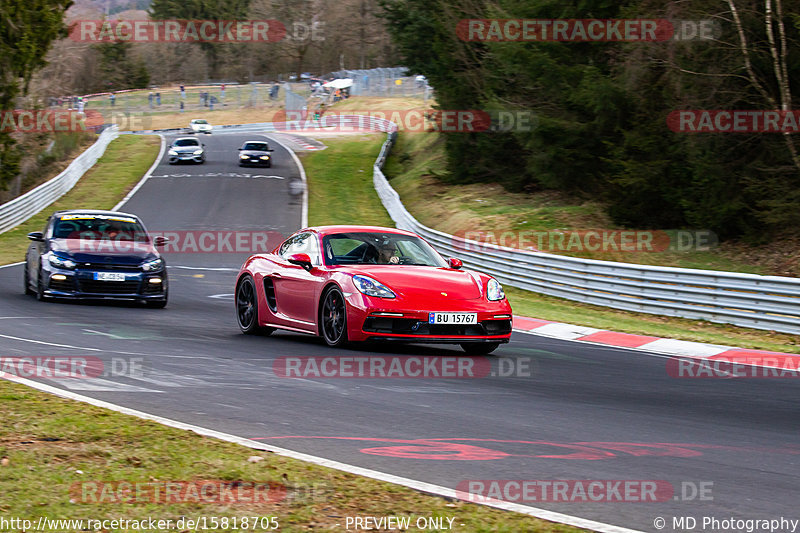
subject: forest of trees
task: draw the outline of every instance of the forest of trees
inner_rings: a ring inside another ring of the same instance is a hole
[[[616,224],[639,228],[700,228],[714,230],[720,237],[762,241],[800,229],[800,134],[784,133],[689,133],[671,130],[667,117],[677,110],[793,110],[793,92],[800,82],[800,15],[798,4],[777,0],[224,0],[138,0],[108,4],[117,12],[127,5],[148,10],[132,13],[155,19],[278,19],[287,25],[288,37],[277,43],[229,44],[147,43],[88,44],[65,39],[61,17],[71,0],[12,1],[11,20],[20,20],[16,26],[4,25],[2,103],[7,109],[43,62],[49,45],[48,64],[32,79],[39,95],[76,94],[122,88],[216,80],[236,81],[271,80],[287,74],[402,65],[428,78],[440,108],[524,111],[536,115],[536,127],[528,130],[445,134],[450,180],[460,183],[493,182],[515,191],[553,190],[602,201]],[[463,19],[654,19],[712,21],[714,38],[644,42],[485,42],[462,40],[457,29]],[[14,169],[13,143],[0,140],[2,182]],[[97,3],[81,0],[81,11],[71,18],[89,18]],[[295,30],[313,25],[322,29],[323,40]]]
[[[780,0],[384,0],[389,26],[406,66],[428,77],[442,109],[486,109],[531,110],[538,118],[534,131],[452,134],[445,139],[451,179],[460,182],[498,182],[515,191],[554,189],[603,200],[615,222],[626,226],[671,228],[688,227],[711,229],[723,238],[738,237],[759,241],[800,227],[800,136],[777,133],[675,133],[668,127],[666,118],[673,110],[792,110],[792,90],[800,87],[800,14],[797,3],[785,4]],[[712,20],[718,30],[713,39],[652,42],[468,42],[460,39],[454,30],[461,19],[519,19],[639,19]]]
[[[344,69],[372,68],[398,65],[399,61],[383,20],[377,16],[381,10],[377,0],[304,0],[132,0],[126,4],[117,2],[109,11],[110,17],[195,20],[277,20],[286,27],[286,36],[278,42],[234,43],[121,43],[92,44],[65,39],[57,41],[48,57],[50,63],[37,77],[38,87],[43,94],[55,91],[78,94],[110,90],[182,83],[268,81],[308,72],[319,74]],[[108,16],[98,8],[105,3],[85,1],[69,11],[69,19],[99,19]],[[126,6],[145,9],[125,11]]]

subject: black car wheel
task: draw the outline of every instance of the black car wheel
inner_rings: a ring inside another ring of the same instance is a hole
[[[24,294],[28,295],[32,295],[36,293],[30,288],[30,278],[29,276],[27,264],[26,264],[24,268]]]
[[[44,292],[45,288],[43,280],[43,272],[40,266],[38,273],[37,285],[36,296],[37,300],[41,301],[45,301],[47,298]]]
[[[328,345],[333,346],[343,346],[347,341],[347,331],[346,308],[344,298],[341,292],[338,288],[334,287],[327,291],[323,297],[323,304],[321,307],[321,315],[320,320],[322,336]]]
[[[146,300],[145,305],[150,308],[155,308],[160,309],[165,308],[168,302],[168,291],[166,291],[163,300]]]
[[[464,351],[469,355],[487,355],[489,354],[499,347],[500,343],[464,343],[460,345]]]
[[[246,275],[242,279],[237,287],[235,295],[235,301],[237,322],[242,332],[246,334],[257,334],[270,335],[274,330],[274,328],[262,327],[258,326],[258,303],[255,285],[253,279],[250,275]]]

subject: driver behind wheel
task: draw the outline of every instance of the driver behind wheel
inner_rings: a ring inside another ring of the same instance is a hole
[[[399,264],[399,258],[397,255],[397,249],[392,243],[388,243],[381,246],[379,253],[378,260],[377,259],[378,264]]]

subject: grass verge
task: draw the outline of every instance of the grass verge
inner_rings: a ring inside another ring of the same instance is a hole
[[[354,138],[351,134],[345,138],[329,138],[324,141],[328,148],[322,151],[307,153],[300,156],[307,174],[309,198],[309,225],[350,224],[359,224],[385,226],[394,226],[393,222],[384,208],[373,187],[372,176],[373,165],[381,146],[385,140],[385,134],[370,134]]]
[[[37,523],[39,516],[54,519],[76,519],[173,520],[172,532],[194,528],[176,528],[179,518],[207,517],[208,531],[262,531],[270,528],[233,527],[233,518],[274,517],[281,531],[344,530],[347,516],[410,516],[413,524],[418,517],[453,519],[453,531],[474,532],[576,532],[581,530],[483,506],[426,495],[413,490],[217,440],[37,391],[20,385],[0,380],[0,401],[3,417],[0,433],[0,484],[3,494],[0,511],[4,518],[16,517]],[[166,503],[152,502],[156,486],[166,495],[166,482],[193,482],[205,487],[224,487],[194,494],[186,490],[174,491]],[[199,497],[219,500],[226,488],[235,501],[205,503]],[[127,482],[142,490],[122,492],[112,482]],[[100,530],[85,522],[83,527],[53,527],[49,530]],[[211,527],[212,516],[221,522],[227,518],[227,527]],[[134,531],[138,528],[103,528],[104,531]],[[270,489],[253,493],[250,483]]]
[[[44,210],[20,225],[0,235],[0,264],[8,264],[23,260],[29,243],[26,237],[27,233],[42,230],[48,216],[57,210],[86,208],[97,209],[110,209],[124,197],[142,177],[155,160],[160,150],[160,138],[156,136],[123,135],[110,143],[104,154],[98,161],[78,182],[68,193]]]
[[[515,314],[525,316],[629,333],[781,352],[800,353],[800,338],[792,335],[692,320],[635,313],[561,299],[506,286]],[[371,169],[385,136],[367,141],[349,139],[325,139],[328,149],[302,156],[309,180],[309,219],[311,225],[326,224],[370,224],[394,226],[373,187]],[[396,171],[402,158],[408,174],[392,178],[392,185],[401,191],[412,174],[435,173],[444,169],[443,154],[429,146],[430,134],[401,134],[400,139],[405,143],[405,151],[392,152],[385,172]],[[455,216],[447,204],[430,199],[421,188],[415,195],[403,195],[406,207],[417,217],[419,202],[425,201],[431,212],[436,211],[442,216]],[[472,223],[489,224],[495,217],[483,217],[482,213],[460,214]],[[438,229],[446,231],[442,226],[432,225]]]

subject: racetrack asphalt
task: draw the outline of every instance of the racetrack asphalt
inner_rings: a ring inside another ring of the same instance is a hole
[[[676,490],[665,502],[516,502],[642,531],[657,531],[652,521],[663,516],[668,522],[663,531],[674,531],[672,517],[761,518],[799,518],[794,497],[800,482],[798,382],[788,379],[679,379],[667,374],[667,356],[517,333],[491,357],[475,361],[491,365],[492,375],[473,378],[283,378],[272,364],[283,357],[397,356],[400,361],[415,356],[462,356],[458,346],[368,345],[333,350],[314,337],[279,332],[267,337],[241,335],[235,322],[232,299],[235,274],[248,252],[167,253],[170,276],[170,304],[163,311],[130,304],[40,302],[22,294],[22,266],[0,269],[0,356],[83,356],[101,358],[107,367],[142,364],[142,372],[91,379],[40,379],[45,383],[156,415],[383,472],[454,488],[466,480],[664,480]],[[214,134],[201,137],[208,151],[205,165],[167,165],[163,161],[122,210],[140,215],[151,232],[271,232],[287,235],[299,227],[301,199],[289,185],[300,173],[282,147],[273,142],[275,167],[238,168],[236,148],[254,134]],[[701,486],[711,492],[684,499]]]

